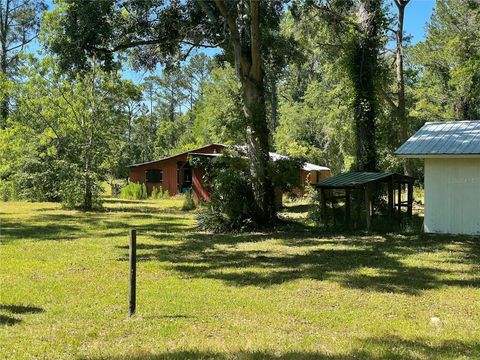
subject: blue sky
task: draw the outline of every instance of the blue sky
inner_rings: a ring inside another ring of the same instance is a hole
[[[415,42],[422,41],[425,37],[425,28],[426,24],[429,20],[432,13],[435,2],[434,0],[412,0],[407,6],[405,12],[405,32],[413,36],[412,43],[417,43]]]

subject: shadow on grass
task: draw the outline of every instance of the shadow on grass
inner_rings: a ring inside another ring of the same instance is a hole
[[[9,220],[1,219],[0,226],[0,244],[21,240],[28,240],[43,241],[47,240],[56,241],[64,241],[75,240],[82,237],[88,237],[90,231],[95,232],[95,237],[110,237],[123,235],[127,236],[129,228],[136,228],[140,235],[149,233],[184,232],[191,227],[187,224],[181,222],[185,219],[179,216],[166,216],[146,214],[131,214],[116,218],[111,218],[108,213],[89,213],[73,212],[65,214],[40,214],[29,218],[20,222]],[[136,220],[143,221],[143,224],[136,224]],[[151,222],[144,222],[148,219]]]
[[[474,359],[480,357],[480,342],[467,342],[452,340],[433,342],[431,340],[422,338],[413,340],[408,340],[395,336],[386,336],[354,340],[356,345],[355,349],[335,355],[319,352],[295,351],[278,354],[267,351],[207,352],[191,350],[187,351],[169,351],[156,354],[133,354],[115,357],[115,356],[92,358],[86,357],[81,359],[98,360],[102,359],[123,360],[182,360],[230,360],[234,359],[251,360],[332,360],[365,359],[385,360],[389,359],[418,360],[432,360],[440,358],[463,358]]]
[[[17,318],[0,314],[0,326],[4,325],[6,326],[10,326],[15,325],[22,322],[23,321]]]
[[[43,312],[44,310],[41,308],[33,306],[13,305],[0,304],[0,312],[6,312],[10,314],[7,315],[0,314],[0,325],[12,326],[22,322],[22,319],[10,315],[17,315],[34,314]]]
[[[14,222],[2,219],[0,226],[0,243],[6,242],[5,243],[16,240],[72,240],[76,238],[80,228],[78,225],[70,224],[66,224],[61,221],[55,223],[39,224],[32,224],[26,221],[24,222]]]
[[[187,233],[181,241],[171,242],[167,234],[156,234],[158,244],[139,245],[138,261],[157,261],[170,263],[169,268],[193,278],[208,278],[220,280],[234,286],[252,286],[266,287],[300,279],[326,280],[331,279],[348,288],[355,288],[383,292],[403,293],[418,296],[422,291],[446,286],[469,287],[480,287],[480,278],[476,276],[475,266],[480,262],[480,247],[477,239],[461,237],[412,235],[373,235],[365,236],[339,235],[326,238],[317,238],[314,233],[281,231],[276,233],[258,234],[216,235],[201,233]],[[410,255],[419,257],[423,252],[427,256],[432,253],[443,251],[449,254],[444,257],[452,262],[471,265],[471,270],[460,272],[447,265],[440,267],[432,261],[419,262],[419,266],[407,265],[403,260]],[[270,240],[269,245],[258,246],[254,244]],[[127,261],[127,251],[120,260]],[[457,246],[448,248],[452,244]]]

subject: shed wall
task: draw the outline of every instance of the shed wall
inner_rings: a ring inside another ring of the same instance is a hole
[[[431,233],[469,234],[480,235],[480,159],[473,159],[469,158],[463,159],[440,158],[436,159],[425,159],[425,231]]]

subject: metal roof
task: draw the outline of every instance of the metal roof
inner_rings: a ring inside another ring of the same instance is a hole
[[[306,171],[330,171],[330,168],[310,163],[304,162],[303,165],[302,169]],[[272,161],[274,161],[286,159],[290,159],[290,157],[283,155],[271,152],[269,152],[269,155]],[[222,154],[200,153],[194,152],[190,152],[189,155],[199,156],[210,157],[216,157],[224,155]]]
[[[190,151],[187,151],[169,156],[156,160],[140,163],[129,165],[129,167],[135,167],[150,164],[159,162],[177,157],[177,156],[188,155],[189,153],[199,151],[212,146],[227,147],[227,145],[214,143],[213,143],[194,149]]]
[[[340,188],[345,187],[356,187],[364,185],[368,183],[374,182],[390,177],[396,173],[384,172],[350,172],[348,173],[342,173],[322,180],[317,183],[317,187],[336,187]]]
[[[431,156],[448,155],[473,155],[480,154],[480,121],[450,121],[428,122],[403,144],[396,150],[395,154],[400,156],[419,155]]]

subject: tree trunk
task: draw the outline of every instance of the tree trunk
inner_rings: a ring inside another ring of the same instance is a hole
[[[274,200],[274,192],[269,165],[269,131],[266,120],[265,101],[263,86],[255,83],[250,79],[248,79],[242,83],[243,87],[244,112],[247,120],[247,141],[248,155],[250,162],[250,170],[252,178],[253,191],[261,218],[260,221],[267,224],[272,222],[275,218],[276,214]]]
[[[271,96],[272,116],[272,131],[274,134],[278,125],[278,93],[277,84],[275,79],[271,79]]]
[[[397,94],[397,107],[396,112],[399,125],[399,143],[402,144],[408,139],[408,121],[406,111],[405,91],[404,68],[403,30],[404,26],[404,17],[405,9],[410,0],[394,0],[398,10],[398,16],[396,36],[396,72]],[[412,175],[414,171],[413,161],[410,159],[406,159],[404,163],[404,171],[406,175]]]
[[[379,42],[377,11],[381,8],[378,0],[363,0],[360,4],[358,16],[361,32],[353,45],[353,56],[350,64],[354,86],[355,96],[354,102],[356,141],[356,167],[358,171],[376,171],[377,167],[376,136],[376,123],[377,109],[375,89],[375,77],[378,70]]]
[[[252,188],[259,215],[259,221],[266,226],[274,223],[276,219],[276,212],[274,198],[274,189],[269,164],[269,130],[266,116],[263,61],[261,47],[260,8],[260,0],[249,0],[249,33],[250,41],[245,43],[240,34],[238,23],[243,23],[243,19],[236,19],[230,13],[224,0],[215,0],[215,5],[223,16],[230,31],[230,39],[233,50],[233,55],[236,71],[242,85],[242,93],[244,104],[244,112],[247,124],[247,147],[252,179]]]
[[[4,8],[2,3],[0,3],[0,74],[1,77],[2,75],[5,81],[7,78],[8,62],[7,58],[8,46],[8,38],[9,24],[10,2],[11,1],[7,0]],[[4,94],[4,96],[0,100],[0,127],[5,128],[6,124],[6,120],[9,114],[9,109],[8,94]]]
[[[88,211],[92,210],[92,184],[89,171],[90,171],[89,166],[89,160],[87,157],[85,165],[84,182],[84,204],[83,209],[84,211]]]

